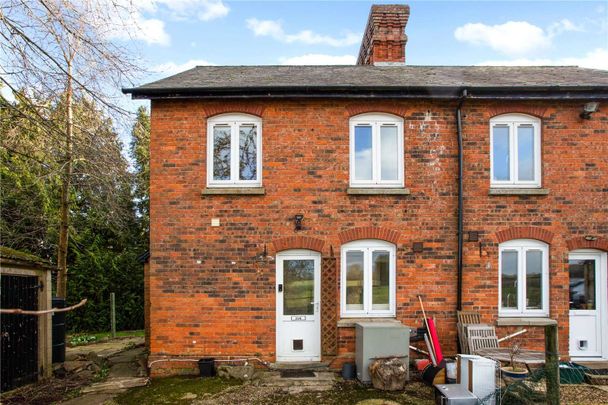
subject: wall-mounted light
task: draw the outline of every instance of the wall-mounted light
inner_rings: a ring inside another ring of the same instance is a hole
[[[598,237],[590,235],[587,235],[583,238],[587,241],[596,241]]]
[[[302,230],[302,223],[304,216],[303,214],[296,214],[294,218],[295,222],[295,230],[297,231]]]
[[[412,248],[413,252],[418,253],[419,253],[423,252],[424,248],[423,242],[414,242]]]
[[[598,111],[599,106],[599,102],[589,102],[585,104],[584,103],[583,110],[580,114],[581,119],[591,119],[591,115],[596,112]]]

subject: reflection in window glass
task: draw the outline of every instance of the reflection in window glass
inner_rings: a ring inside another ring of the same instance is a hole
[[[569,266],[570,284],[569,288],[570,294],[570,309],[577,310],[596,310],[596,299],[595,295],[596,289],[596,282],[595,277],[596,273],[595,264],[595,260],[569,260]]]
[[[257,135],[256,126],[251,124],[239,125],[239,180],[256,180],[257,176],[257,147],[256,143],[257,139]]]
[[[517,154],[518,164],[518,180],[523,181],[533,181],[535,176],[534,169],[534,127],[531,125],[519,125],[517,128],[518,156]]]
[[[373,175],[372,162],[372,126],[355,126],[355,179],[360,180],[371,180]]]
[[[526,253],[526,309],[542,309],[542,251],[536,250],[528,250]]]
[[[346,310],[363,310],[363,302],[364,270],[364,252],[360,251],[350,251],[346,253]]]
[[[381,180],[398,180],[399,162],[398,134],[398,130],[397,126],[382,126],[380,132],[381,154]]]
[[[509,125],[495,125],[493,128],[493,174],[494,180],[502,181],[506,181],[510,180],[510,161],[509,138]]]
[[[389,252],[383,251],[374,251],[372,255],[372,310],[389,310],[389,286],[390,282],[389,259]]]
[[[283,267],[284,288],[283,293],[283,315],[314,315],[314,260],[283,260]]]
[[[501,294],[502,300],[501,304],[502,308],[517,308],[518,304],[518,291],[517,287],[518,267],[518,251],[504,250],[501,256],[501,285],[502,289]]]
[[[213,127],[213,180],[230,180],[231,150],[231,131],[230,126],[220,125]]]

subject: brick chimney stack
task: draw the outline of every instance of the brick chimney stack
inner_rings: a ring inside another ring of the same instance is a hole
[[[407,41],[407,37],[405,33],[405,27],[409,18],[410,10],[409,5],[372,5],[366,28],[362,40],[357,63],[359,65],[405,65],[405,46]]]

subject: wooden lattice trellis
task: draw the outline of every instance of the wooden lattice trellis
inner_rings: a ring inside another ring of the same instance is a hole
[[[332,356],[337,355],[338,332],[337,325],[337,298],[336,294],[337,288],[337,280],[336,257],[322,257],[321,274],[321,330],[322,354],[326,356]]]

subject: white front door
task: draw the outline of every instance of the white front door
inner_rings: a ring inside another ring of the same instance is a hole
[[[276,339],[277,361],[284,362],[320,361],[320,254],[306,250],[292,250],[279,253],[276,258],[276,304],[277,312]]]
[[[569,254],[569,272],[570,280],[569,284],[570,326],[569,352],[571,357],[582,358],[608,358],[608,338],[604,335],[608,334],[608,305],[606,257],[605,253],[588,250],[578,250]]]

